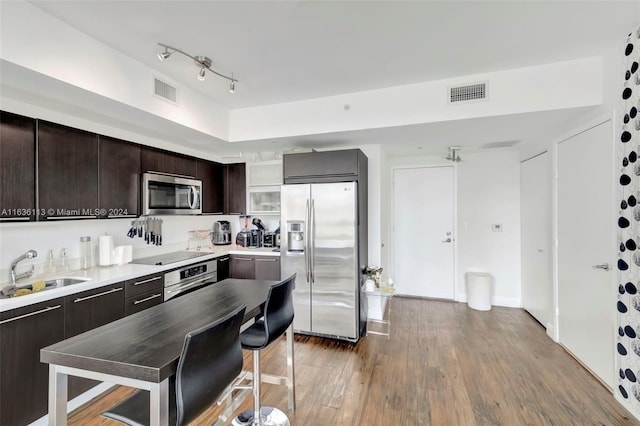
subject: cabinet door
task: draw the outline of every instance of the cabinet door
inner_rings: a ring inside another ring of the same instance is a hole
[[[230,256],[226,256],[217,258],[217,281],[221,281],[230,277]]]
[[[0,425],[26,425],[47,414],[48,394],[48,364],[40,363],[40,349],[60,341],[64,340],[64,299],[56,299],[0,313]]]
[[[38,185],[39,209],[44,209],[47,213],[46,218],[80,218],[94,215],[95,211],[98,207],[98,144],[97,135],[87,132],[47,122],[38,121]]]
[[[65,338],[69,338],[109,323],[118,319],[124,317],[124,282],[115,284],[79,293],[65,297]],[[69,399],[73,398],[98,384],[96,381],[74,377],[69,377]]]
[[[25,117],[5,112],[0,112],[0,221],[27,221],[36,219],[34,213],[35,204],[35,120]]]
[[[280,258],[275,256],[256,256],[255,261],[255,275],[256,279],[263,280],[280,280]]]
[[[141,148],[141,172],[157,172],[182,175],[183,176],[195,177],[196,173],[196,159],[165,151],[149,148]]]
[[[253,256],[237,255],[231,255],[231,270],[230,272],[231,278],[242,279],[255,279],[255,259]]]
[[[202,214],[224,214],[224,165],[203,160],[197,160],[196,178],[202,181],[202,192],[203,196],[202,203]]]
[[[329,151],[291,154],[283,155],[283,163],[284,183],[295,183],[316,182],[325,181],[322,178],[335,181],[354,180],[358,175],[359,150],[355,150]]]
[[[225,165],[225,214],[235,215],[244,214],[246,211],[246,178],[245,163],[237,163],[235,164],[229,164]]]
[[[99,180],[100,216],[111,218],[122,216],[139,216],[140,178],[140,146],[116,139],[99,136]]]

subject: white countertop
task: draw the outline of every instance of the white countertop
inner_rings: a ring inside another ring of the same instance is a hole
[[[272,248],[246,248],[230,245],[226,246],[203,247],[199,250],[190,250],[208,254],[199,257],[165,265],[148,265],[132,264],[116,265],[105,267],[95,267],[85,270],[74,270],[63,273],[49,274],[38,274],[31,278],[18,283],[19,287],[38,281],[64,277],[73,278],[89,278],[89,281],[62,287],[53,288],[22,296],[0,299],[0,312],[18,308],[100,287],[159,272],[165,271],[231,254],[270,256],[280,256],[280,252],[274,252]],[[7,285],[4,282],[1,286]]]

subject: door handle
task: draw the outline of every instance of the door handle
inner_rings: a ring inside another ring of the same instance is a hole
[[[448,243],[452,242],[452,239],[450,238],[446,238],[448,239],[441,241],[444,243]]]
[[[595,269],[602,269],[606,271],[609,271],[610,269],[610,267],[608,263],[603,263],[605,264],[601,264],[593,265],[594,270]]]

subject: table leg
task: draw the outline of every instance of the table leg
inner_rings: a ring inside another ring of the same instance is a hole
[[[152,384],[150,388],[150,424],[152,425],[167,426],[169,422],[169,380],[168,378],[160,383]]]
[[[65,374],[57,371],[57,366],[50,363],[49,370],[48,415],[48,421],[49,425],[62,426],[66,426],[67,422],[67,388],[68,376]]]
[[[287,371],[287,379],[288,401],[288,409],[291,411],[295,411],[295,380],[294,357],[294,340],[293,325],[291,324],[286,331]]]

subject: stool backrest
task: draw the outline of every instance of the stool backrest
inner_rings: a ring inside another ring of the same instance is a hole
[[[294,312],[292,296],[292,291],[295,286],[296,273],[295,272],[292,276],[273,286],[269,290],[264,310],[264,320],[267,337],[265,346],[269,344],[274,340],[282,335],[293,321],[294,316]]]
[[[240,339],[240,327],[243,321],[246,305],[243,305],[223,318],[215,322],[188,333],[185,337],[183,349],[179,359],[176,374],[176,387],[177,425],[183,425],[192,421],[212,404],[221,395],[224,390],[241,372],[243,361]]]

